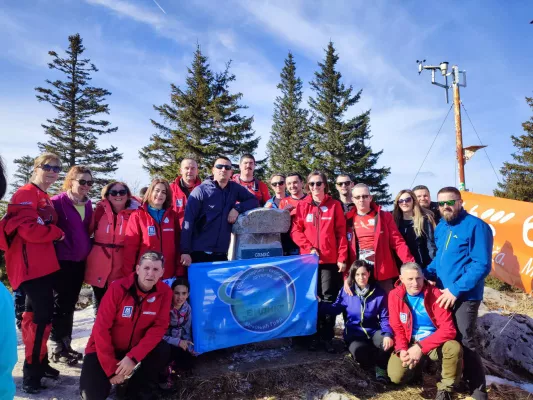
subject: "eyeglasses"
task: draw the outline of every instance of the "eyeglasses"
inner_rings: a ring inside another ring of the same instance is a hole
[[[123,196],[127,195],[127,190],[123,189],[121,190],[110,190],[108,193],[108,195],[115,196],[119,196],[117,195]]]
[[[370,196],[371,195],[359,195],[357,196],[353,196],[354,199],[357,200],[363,199],[364,200],[368,199]]]
[[[348,186],[353,182],[349,181],[344,181],[342,182],[337,182],[336,185],[341,186]]]
[[[230,165],[221,164],[217,164],[216,163],[215,168],[220,170],[222,169],[226,169],[224,170],[228,171],[232,169],[232,166]]]
[[[75,179],[73,180],[78,181],[81,186],[85,186],[85,185],[89,186],[93,186],[94,182],[95,181],[82,179],[79,180]]]
[[[278,181],[276,182],[271,182],[271,185],[275,187],[284,185],[285,183],[285,181]]]
[[[57,166],[53,166],[48,164],[43,164],[45,165],[41,165],[40,168],[47,172],[53,171],[54,173],[58,173],[61,171],[61,167]]]
[[[406,203],[407,204],[412,202],[412,198],[410,197],[403,199],[399,199],[398,202],[398,204],[401,204]]]
[[[323,183],[322,181],[317,181],[319,182],[308,182],[308,184],[310,187],[314,187],[316,185],[317,187],[321,187]]]
[[[442,201],[438,201],[439,208],[440,207],[444,207],[445,205],[450,206],[454,206],[458,200],[454,199],[452,200]]]

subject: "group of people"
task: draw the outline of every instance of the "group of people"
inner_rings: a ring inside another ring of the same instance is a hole
[[[49,354],[52,361],[74,365],[84,357],[79,390],[83,399],[106,399],[112,384],[127,391],[128,398],[153,398],[155,384],[170,384],[168,370],[190,368],[194,351],[190,333],[191,309],[188,303],[187,269],[192,263],[226,261],[232,226],[240,214],[259,206],[290,211],[292,229],[281,237],[285,255],[316,254],[319,263],[318,296],[320,300],[317,331],[306,343],[312,351],[321,346],[333,353],[335,314],[344,313],[346,343],[354,359],[365,367],[376,360],[376,377],[398,383],[418,372],[425,356],[443,361],[443,372],[438,398],[446,398],[463,375],[475,399],[486,399],[485,375],[473,338],[484,279],[491,269],[492,234],[487,224],[463,210],[460,191],[450,186],[439,190],[437,203],[433,203],[425,185],[402,191],[395,198],[392,214],[375,204],[368,186],[342,174],[334,180],[340,201],[331,196],[326,174],[316,170],[305,179],[298,172],[273,174],[269,182],[274,194],[270,194],[266,184],[254,176],[255,158],[248,154],[240,157],[240,174],[234,174],[231,160],[223,155],[215,159],[211,176],[202,182],[198,176],[198,165],[193,158],[182,159],[179,177],[173,182],[155,178],[141,198],[133,194],[124,182],[111,182],[103,188],[95,208],[87,196],[94,182],[91,171],[83,166],[72,167],[64,179],[63,192],[50,198],[46,191],[58,179],[62,161],[55,154],[45,153],[36,158],[30,182],[16,191],[0,224],[0,249],[4,250],[9,282],[24,301],[21,326],[25,350],[22,389],[31,394],[42,390],[42,377],[57,379],[59,372],[49,364],[48,337],[54,344]],[[74,308],[83,282],[93,286],[96,319],[84,356],[71,347]],[[464,353],[464,372],[460,372]]]

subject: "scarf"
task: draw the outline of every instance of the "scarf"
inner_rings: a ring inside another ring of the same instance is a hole
[[[69,198],[75,206],[78,205],[84,205],[89,200],[88,197],[84,197],[82,200],[78,200],[73,194],[71,190],[69,188],[66,193]]]
[[[365,288],[361,289],[356,283],[354,286],[356,294],[360,297],[363,298],[367,295],[370,289],[370,287],[368,284]]]

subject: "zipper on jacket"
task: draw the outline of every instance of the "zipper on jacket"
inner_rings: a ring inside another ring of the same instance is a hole
[[[26,267],[26,274],[29,275],[29,266],[27,254],[26,243],[23,243],[22,248],[23,259]]]
[[[369,340],[370,338],[370,337],[367,331],[363,326],[364,318],[364,312],[366,309],[366,301],[369,296],[373,293],[375,289],[374,288],[365,298],[364,296],[363,301],[361,304],[361,319],[360,326],[363,331],[367,337]]]
[[[446,251],[448,249],[448,245],[449,245],[451,239],[452,233],[451,229],[450,228],[449,233],[446,243],[445,248]]]
[[[142,311],[142,307],[143,303],[145,297],[144,296],[143,299],[138,302],[134,315],[134,322],[128,346],[128,353],[131,349],[131,345],[136,326],[139,319]],[[136,296],[137,298],[137,293],[136,293],[134,298],[134,302],[137,303]],[[137,315],[136,313],[137,309],[138,311]]]

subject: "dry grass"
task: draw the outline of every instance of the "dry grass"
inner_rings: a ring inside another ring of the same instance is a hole
[[[523,292],[517,292],[509,293],[504,293],[515,300],[516,304],[505,304],[488,301],[484,301],[485,305],[491,310],[496,310],[504,315],[517,314],[521,314],[529,316],[531,318],[533,318],[533,297]]]

